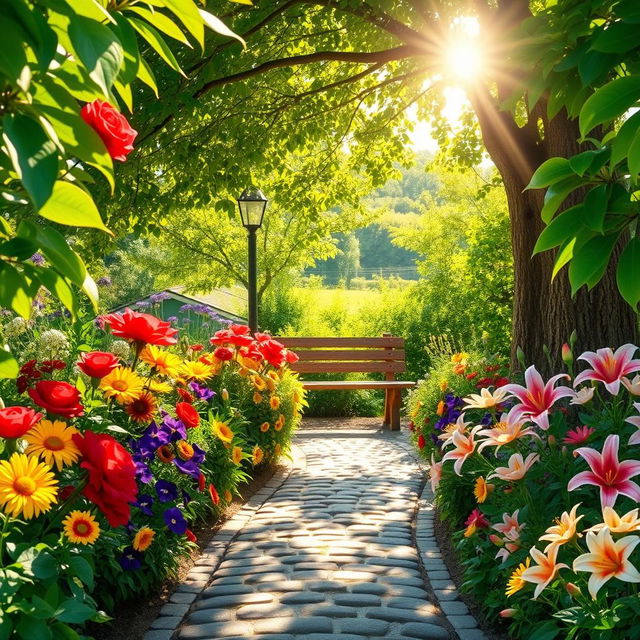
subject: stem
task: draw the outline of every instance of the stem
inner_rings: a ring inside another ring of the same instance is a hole
[[[85,476],[75,488],[74,490],[64,503],[60,505],[56,513],[47,525],[42,531],[41,536],[42,537],[58,522],[65,513],[69,505],[76,501],[76,500],[88,482],[88,476]]]
[[[6,531],[8,527],[8,524],[10,520],[10,516],[4,514],[3,518],[4,520],[1,532],[0,533],[0,565],[4,565],[3,561],[4,543]]]

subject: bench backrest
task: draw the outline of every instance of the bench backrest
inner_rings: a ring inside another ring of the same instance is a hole
[[[396,373],[406,372],[404,338],[386,335],[382,337],[341,337],[333,338],[311,337],[278,337],[277,340],[292,350],[299,356],[300,360],[291,366],[291,369],[299,373],[349,373],[353,372],[374,373],[384,373],[387,380],[392,380]]]

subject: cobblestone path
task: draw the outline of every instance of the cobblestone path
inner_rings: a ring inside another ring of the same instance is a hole
[[[306,456],[306,465],[295,467],[287,480],[254,514],[231,543],[205,589],[199,594],[177,633],[180,640],[261,638],[265,640],[361,640],[379,638],[445,640],[456,637],[441,611],[428,600],[422,568],[414,542],[413,521],[423,477],[412,457],[395,441],[404,437],[399,434],[362,433],[358,436],[315,432],[301,435],[297,441]]]

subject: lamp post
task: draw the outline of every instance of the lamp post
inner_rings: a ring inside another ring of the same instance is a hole
[[[248,237],[248,320],[250,329],[254,334],[258,329],[257,288],[257,255],[256,232],[261,227],[267,203],[267,199],[259,188],[249,187],[243,191],[237,201],[243,226],[247,229]]]

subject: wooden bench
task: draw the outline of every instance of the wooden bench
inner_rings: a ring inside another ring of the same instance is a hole
[[[301,374],[346,373],[358,372],[384,374],[386,380],[339,381],[318,381],[302,380],[304,388],[308,390],[334,390],[379,389],[385,390],[384,427],[395,431],[400,429],[401,390],[414,387],[416,382],[395,380],[395,375],[406,371],[404,339],[386,334],[382,337],[356,337],[334,338],[300,337],[277,338],[277,340],[296,353],[301,359],[291,366],[292,370]]]

